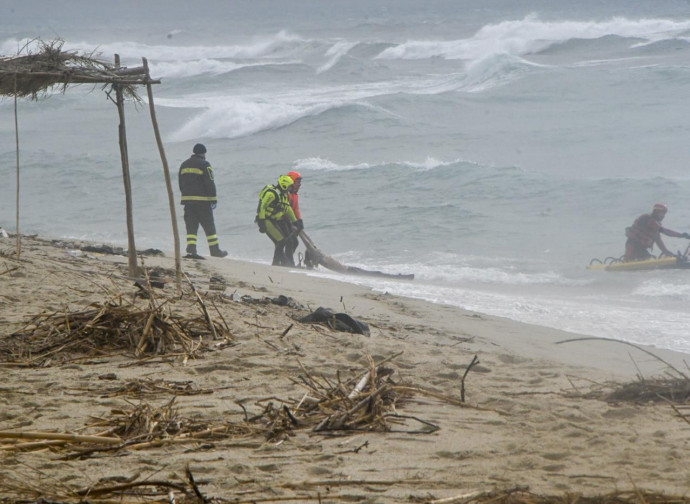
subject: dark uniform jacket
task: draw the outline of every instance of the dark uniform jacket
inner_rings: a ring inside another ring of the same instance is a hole
[[[179,185],[182,196],[181,200],[182,204],[193,202],[206,202],[213,203],[217,202],[217,198],[213,170],[209,162],[202,156],[194,154],[181,164],[179,172]]]

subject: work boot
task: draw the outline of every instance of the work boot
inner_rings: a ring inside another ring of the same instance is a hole
[[[196,247],[192,247],[188,246],[186,250],[187,254],[187,255],[184,257],[189,259],[204,260],[204,257],[201,256],[197,254]]]
[[[226,257],[228,254],[228,252],[220,249],[218,245],[215,245],[210,247],[210,255],[214,257]]]

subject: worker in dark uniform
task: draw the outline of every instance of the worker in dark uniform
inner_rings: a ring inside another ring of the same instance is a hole
[[[186,257],[194,259],[204,259],[197,252],[197,232],[200,224],[205,232],[211,256],[216,257],[227,257],[227,252],[219,248],[219,243],[214,222],[213,212],[217,204],[217,197],[213,170],[209,162],[204,158],[207,150],[203,144],[196,144],[193,148],[193,155],[181,164],[179,172],[179,185],[182,196],[181,201],[184,207],[184,218],[187,236]]]
[[[266,234],[274,244],[274,253],[272,265],[294,266],[294,259],[285,255],[285,247],[288,241],[292,237],[293,233],[303,229],[302,221],[296,217],[289,200],[289,190],[295,184],[291,176],[281,175],[277,185],[268,185],[260,191],[256,220],[260,232]]]
[[[644,214],[637,218],[631,227],[626,228],[626,234],[627,238],[624,262],[643,260],[653,258],[648,249],[652,248],[655,243],[664,255],[674,256],[668,249],[661,238],[661,234],[669,236],[690,239],[690,234],[677,232],[662,226],[662,222],[668,210],[665,204],[658,203],[654,205],[652,214]]]

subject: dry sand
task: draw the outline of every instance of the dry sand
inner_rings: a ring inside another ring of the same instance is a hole
[[[397,355],[388,365],[396,371],[392,379],[459,399],[462,374],[475,355],[480,361],[466,377],[467,408],[422,394],[399,406],[397,412],[440,426],[436,433],[360,432],[326,435],[298,429],[292,435],[269,441],[262,435],[102,453],[82,459],[64,459],[65,449],[18,450],[11,440],[0,440],[0,492],[17,485],[80,488],[133,477],[163,479],[181,477],[188,463],[205,496],[244,502],[286,501],[301,502],[428,502],[474,491],[525,485],[538,494],[578,492],[590,495],[635,488],[685,495],[690,487],[687,459],[690,446],[690,425],[668,404],[613,403],[587,395],[606,384],[632,382],[640,372],[647,378],[664,374],[668,366],[643,352],[621,343],[590,341],[554,344],[578,335],[390,295],[286,269],[224,259],[184,260],[185,271],[205,299],[212,299],[231,329],[236,346],[219,346],[188,361],[162,357],[139,360],[130,352],[79,360],[56,357],[47,367],[19,367],[0,355],[3,383],[0,389],[0,431],[30,431],[93,434],[99,430],[85,425],[143,401],[160,408],[174,396],[165,391],[143,397],[107,393],[137,378],[183,383],[211,393],[176,397],[180,416],[213,422],[243,422],[244,413],[236,401],[242,400],[250,415],[259,413],[270,397],[275,403],[302,398],[306,389],[293,381],[305,370],[334,382],[366,372],[371,356],[376,362]],[[78,244],[26,237],[20,261],[14,257],[14,240],[0,240],[0,336],[5,342],[37,313],[76,311],[120,293],[130,300],[138,290],[126,275],[126,257],[76,251]],[[304,315],[322,305],[370,324],[371,337],[296,322],[291,316]],[[173,311],[198,317],[199,311],[187,285],[183,299],[176,299],[176,286],[171,282],[156,294],[170,297]],[[245,302],[279,295],[289,296],[304,308]],[[684,371],[686,355],[649,348],[656,355]],[[146,267],[174,268],[172,258],[146,258]],[[223,291],[209,289],[211,275],[221,276],[228,283]],[[418,429],[421,425],[410,419],[395,431]]]

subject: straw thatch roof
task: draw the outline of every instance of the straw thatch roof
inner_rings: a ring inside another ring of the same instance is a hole
[[[143,66],[130,69],[109,64],[99,59],[97,54],[79,54],[75,51],[63,51],[64,40],[45,42],[37,39],[37,48],[32,50],[27,43],[15,56],[0,56],[0,96],[30,97],[36,99],[57,85],[64,92],[68,86],[75,84],[101,84],[107,90],[115,85],[120,87],[124,95],[139,102],[135,87],[138,85],[161,82],[150,80]]]

